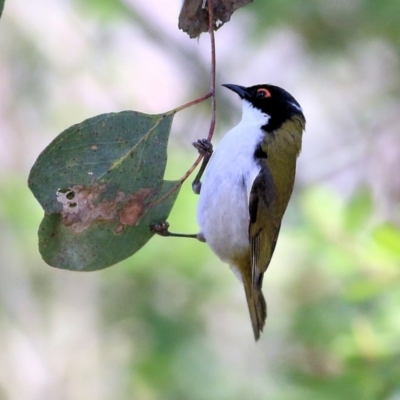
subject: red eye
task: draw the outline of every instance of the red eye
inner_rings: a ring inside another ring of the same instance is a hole
[[[271,97],[271,93],[266,89],[265,88],[261,88],[257,90],[256,95],[257,98],[264,98]]]

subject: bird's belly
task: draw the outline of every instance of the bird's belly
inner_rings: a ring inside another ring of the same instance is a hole
[[[201,190],[197,213],[199,225],[207,243],[223,262],[227,262],[232,265],[237,263],[239,259],[248,254],[250,245],[248,235],[249,221],[248,198],[248,182],[251,171],[247,169],[244,171],[240,169],[234,169],[228,170],[224,168],[218,170],[211,167],[204,179]]]
[[[258,175],[260,168],[254,161],[254,151],[264,136],[263,131],[256,126],[240,123],[225,135],[210,160],[205,172],[201,188],[197,214],[197,219],[207,243],[220,259],[232,265],[238,265],[245,258],[249,257],[250,244],[248,235],[249,219],[248,198],[254,179]]]
[[[198,209],[198,221],[206,241],[213,251],[225,262],[233,263],[234,259],[247,252],[249,248],[248,231],[248,227],[249,223],[247,202],[245,189],[239,190],[225,186],[212,191],[209,196],[204,196],[200,198]]]

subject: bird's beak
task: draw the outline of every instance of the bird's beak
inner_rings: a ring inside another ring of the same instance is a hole
[[[224,84],[221,86],[223,86],[231,90],[236,93],[243,99],[250,99],[250,95],[245,87],[233,84]]]

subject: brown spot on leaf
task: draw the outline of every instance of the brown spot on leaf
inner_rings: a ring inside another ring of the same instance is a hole
[[[120,223],[114,228],[114,232],[117,234],[118,234],[122,233],[125,227],[126,226],[121,223]]]
[[[116,234],[123,230],[125,225],[136,225],[146,209],[145,199],[151,194],[152,190],[148,188],[143,188],[132,194],[127,195],[122,192],[118,192],[114,200],[106,201],[99,201],[100,194],[105,191],[106,185],[97,183],[90,186],[79,185],[75,185],[67,189],[59,189],[57,192],[57,200],[63,205],[62,216],[62,220],[64,224],[78,233],[83,231],[90,227],[93,223],[114,220],[120,223],[115,229]],[[122,228],[117,227],[122,224]]]
[[[122,224],[127,225],[136,225],[139,219],[143,214],[145,209],[144,206],[144,202],[150,193],[150,189],[141,189],[130,197],[130,198],[125,205],[119,212],[119,219]]]
[[[178,26],[192,38],[196,38],[203,32],[208,32],[209,28],[208,13],[208,7],[203,8],[203,0],[185,0],[182,7],[179,17],[179,22]],[[216,30],[229,21],[233,13],[239,8],[251,3],[254,0],[213,0],[214,20],[214,30]]]

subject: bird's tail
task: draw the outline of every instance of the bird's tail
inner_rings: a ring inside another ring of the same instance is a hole
[[[253,288],[251,283],[248,279],[244,279],[244,285],[247,302],[254,334],[256,342],[260,338],[260,334],[263,329],[267,315],[267,309],[266,302],[262,293],[261,288],[257,289]]]

